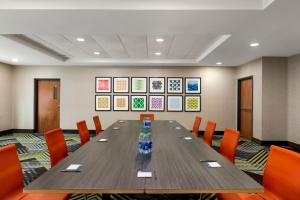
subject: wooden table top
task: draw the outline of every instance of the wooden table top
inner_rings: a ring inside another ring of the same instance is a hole
[[[151,157],[146,159],[138,154],[138,139],[139,131],[142,127],[142,122],[135,120],[122,123],[116,122],[101,134],[93,138],[87,143],[30,184],[23,191],[28,193],[41,192],[87,193],[101,193],[105,194],[122,193],[130,194],[147,193],[151,194],[160,193],[207,193],[230,192],[263,192],[263,187],[243,172],[221,156],[221,155],[204,143],[201,138],[196,138],[187,130],[175,121],[154,121],[151,128],[152,132],[153,150]],[[83,164],[82,172],[60,172],[67,167],[71,164]],[[206,164],[199,162],[207,159],[212,160],[216,160],[221,164],[222,168],[208,168]],[[140,170],[147,171],[152,171],[153,178],[138,178],[136,172]],[[107,138],[108,142],[97,142],[101,138]],[[192,140],[185,140],[186,135],[192,137]],[[120,127],[120,130],[112,130],[116,126]],[[176,129],[176,127],[181,127],[181,129]]]

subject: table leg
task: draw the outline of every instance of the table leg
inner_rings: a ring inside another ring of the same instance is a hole
[[[111,194],[102,194],[102,199],[105,200],[111,200],[110,195]]]

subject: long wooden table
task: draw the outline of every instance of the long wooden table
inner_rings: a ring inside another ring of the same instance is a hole
[[[125,123],[116,122],[101,134],[91,139],[91,141],[80,148],[47,172],[27,186],[23,191],[28,193],[41,192],[87,193],[101,193],[105,194],[122,193],[131,194],[146,193],[150,194],[161,193],[202,193],[235,192],[263,192],[263,187],[251,178],[224,158],[217,152],[204,143],[201,138],[196,138],[187,130],[175,121],[154,121],[151,126],[153,142],[153,151],[150,158],[146,159],[138,154],[137,144],[139,131],[142,127],[142,122],[138,121],[125,121]],[[71,164],[83,164],[82,172],[60,172]],[[211,160],[216,160],[221,164],[222,168],[208,168],[206,164],[199,161],[208,159]],[[152,171],[153,178],[138,178],[136,172],[140,170],[147,171]],[[97,142],[101,138],[107,138],[109,142]],[[192,137],[192,140],[185,140],[186,135]],[[115,126],[120,127],[120,130],[112,130]],[[176,127],[181,127],[181,129],[176,129]]]

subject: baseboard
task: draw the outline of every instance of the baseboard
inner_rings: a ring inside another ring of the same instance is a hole
[[[295,143],[288,141],[272,141],[260,140],[256,138],[252,138],[252,141],[262,146],[269,146],[273,145],[280,146],[285,146],[290,147],[299,152],[300,152],[300,144]]]
[[[12,129],[12,133],[35,133],[34,129]]]
[[[214,131],[214,135],[224,135],[224,131]],[[206,131],[199,131],[199,135],[204,135],[204,132]]]
[[[66,134],[78,134],[78,130],[76,129],[63,129],[63,133]],[[92,135],[96,135],[96,131],[94,130],[89,130],[89,133]]]
[[[288,146],[289,146],[295,149],[299,152],[300,152],[300,144],[299,144],[292,142],[288,142]]]
[[[3,135],[11,134],[13,130],[14,129],[7,129],[9,130],[4,130],[0,131],[0,136]]]

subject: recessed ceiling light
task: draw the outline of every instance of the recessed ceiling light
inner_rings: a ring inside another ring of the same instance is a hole
[[[161,52],[155,52],[155,55],[160,56],[161,54]]]
[[[253,42],[255,43],[251,43],[250,46],[253,47],[258,47],[260,44],[257,42]]]
[[[19,61],[18,58],[14,58],[13,57],[12,62],[18,62]]]
[[[77,40],[79,42],[84,42],[86,40],[84,38],[78,37]]]
[[[157,38],[156,41],[157,42],[162,43],[160,42],[164,42],[164,39],[162,38]]]
[[[219,65],[222,65],[222,62],[218,62],[215,64]]]
[[[95,55],[100,55],[100,52],[95,51],[94,54]]]

